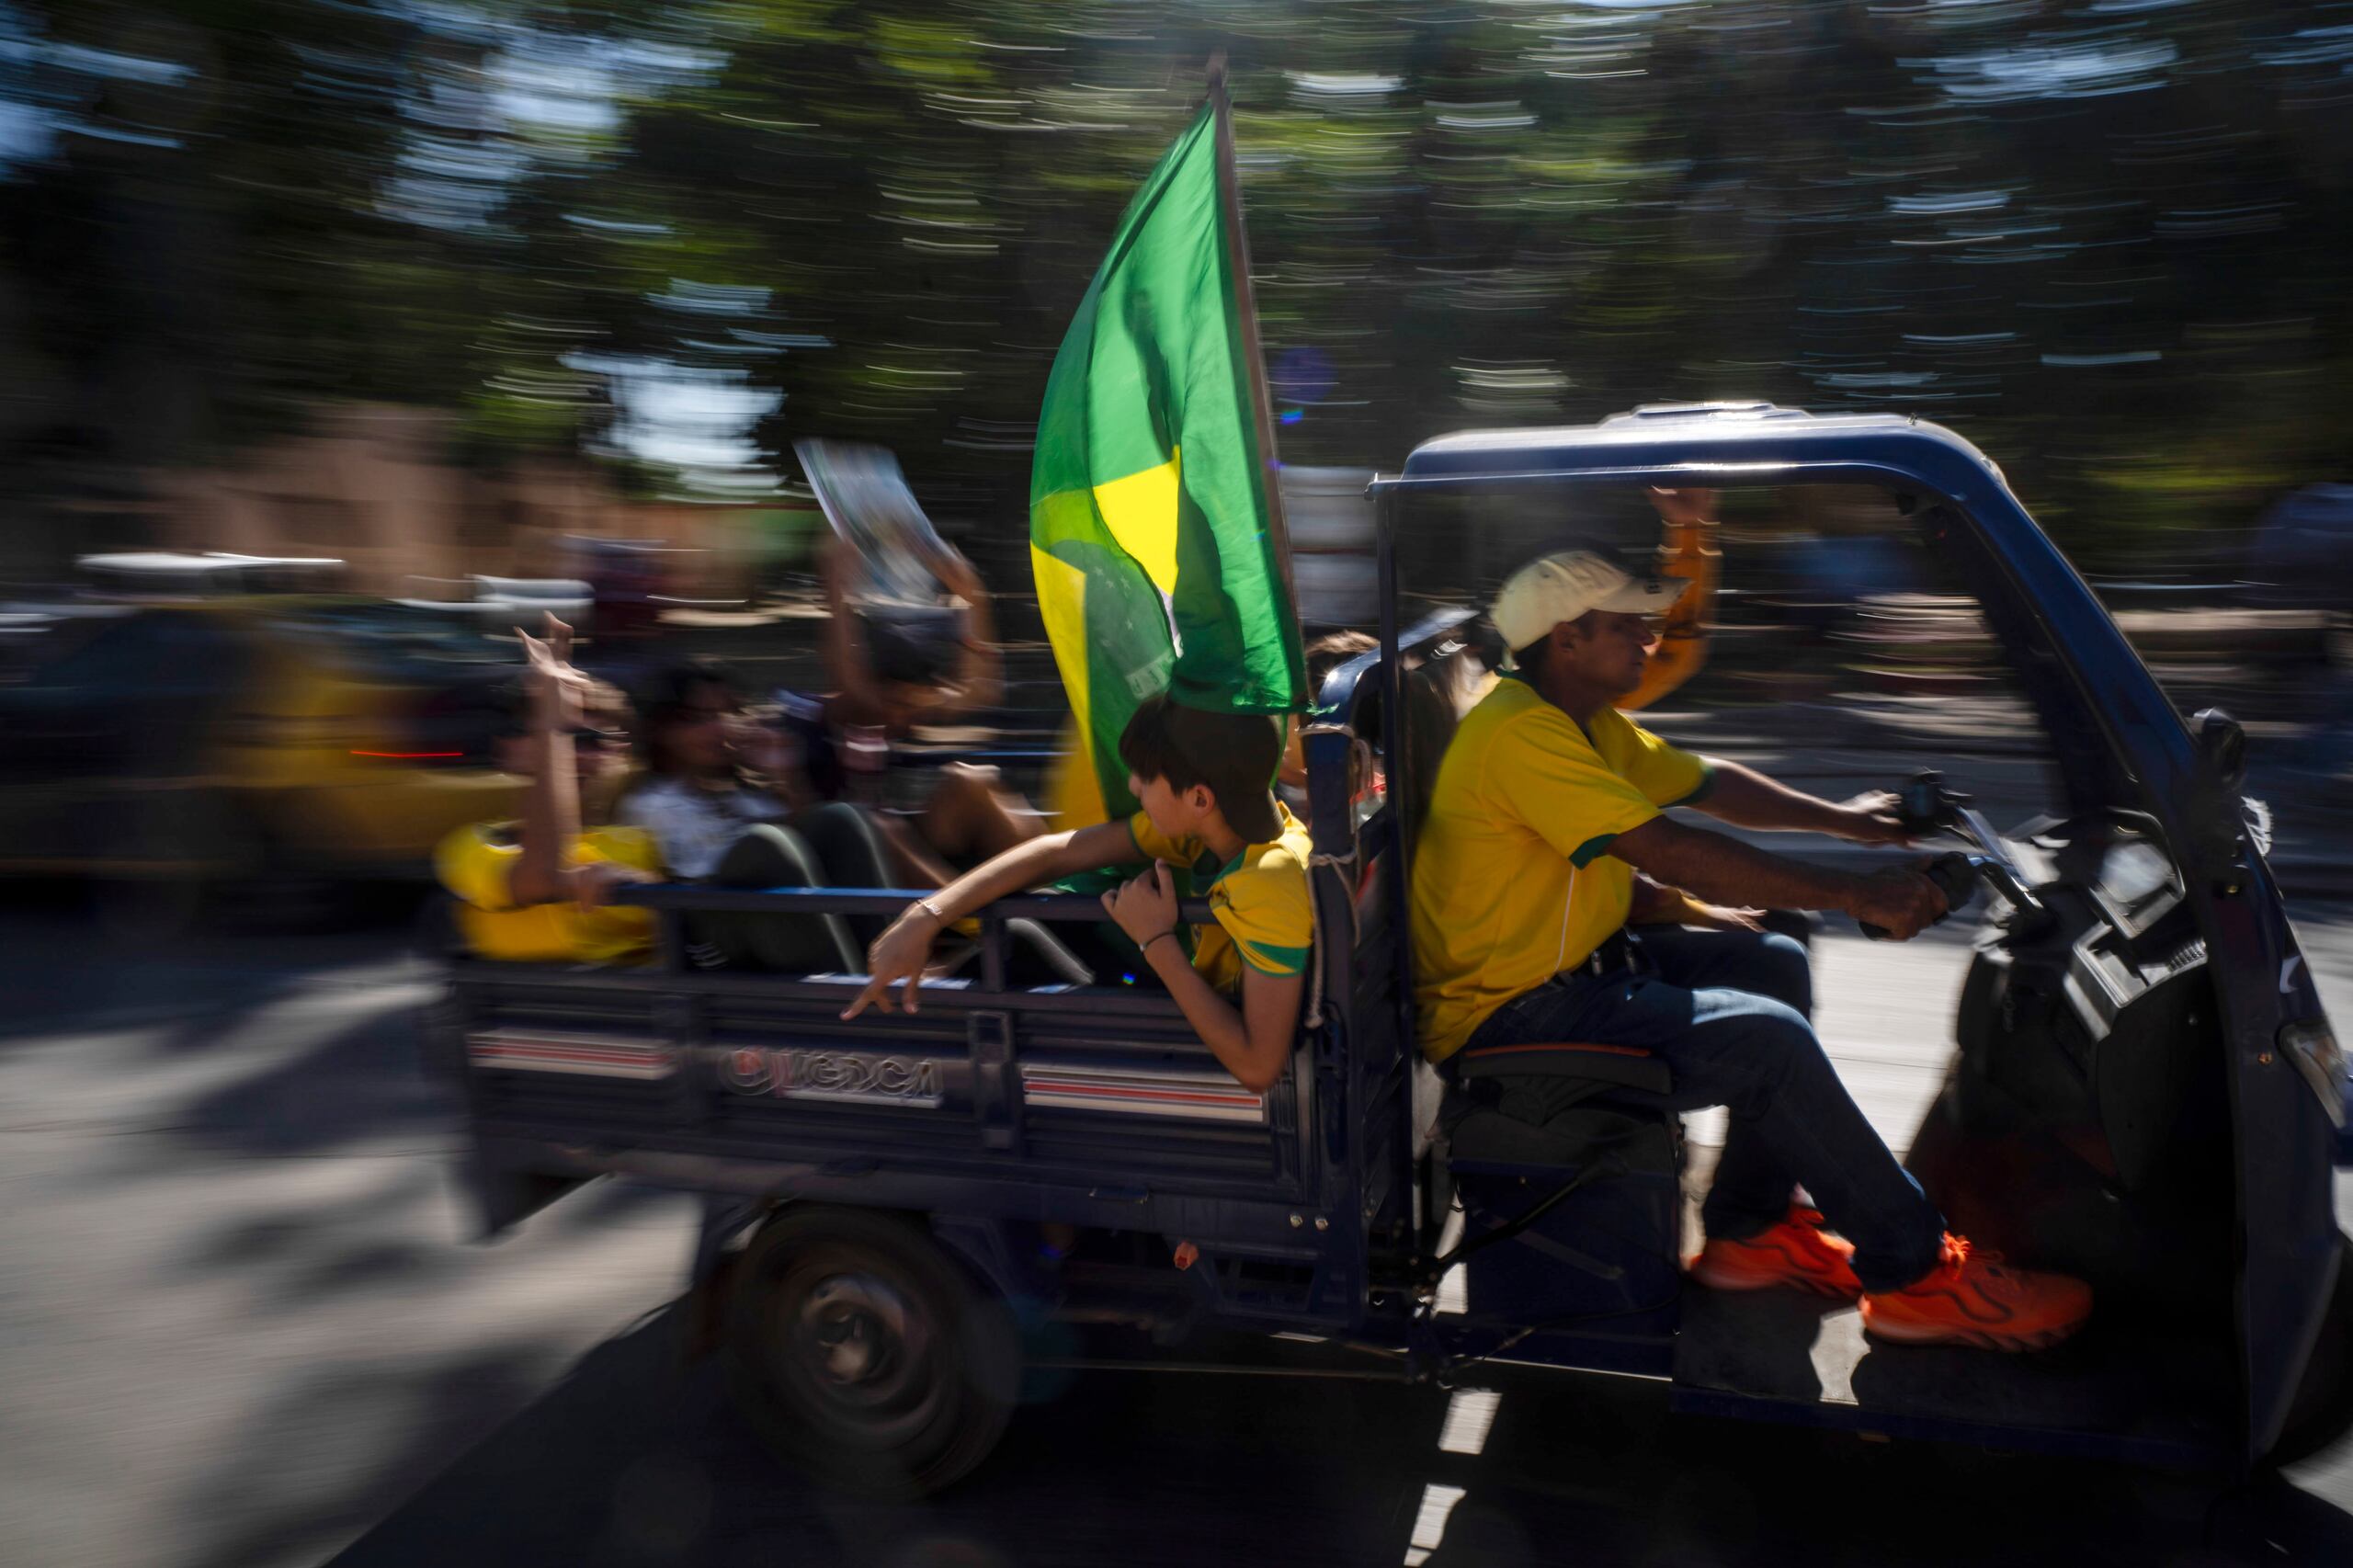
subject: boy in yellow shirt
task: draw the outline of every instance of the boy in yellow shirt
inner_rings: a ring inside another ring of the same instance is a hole
[[[529,666],[518,686],[504,695],[509,731],[499,738],[501,767],[529,780],[521,822],[474,824],[449,834],[436,855],[441,884],[460,901],[456,922],[469,947],[481,957],[515,961],[633,962],[650,958],[656,935],[652,911],[607,903],[609,889],[625,882],[659,881],[659,857],[651,836],[639,829],[609,826],[582,831],[582,794],[601,797],[626,759],[624,738],[588,722],[592,713],[612,716],[612,704],[597,700],[602,687],[569,664],[571,629],[550,615],[545,642],[521,634]]]
[[[843,1017],[851,1018],[870,1006],[894,1011],[892,989],[904,983],[903,1005],[913,1013],[933,940],[941,929],[1001,897],[1086,871],[1151,860],[1150,869],[1102,900],[1217,1060],[1245,1086],[1262,1092],[1279,1081],[1290,1058],[1312,941],[1308,831],[1275,800],[1271,789],[1285,733],[1279,719],[1188,710],[1162,694],[1140,705],[1120,738],[1120,753],[1142,808],[1130,818],[1040,836],[1013,847],[908,907],[870,949],[870,982]],[[1197,886],[1205,884],[1215,924],[1193,928],[1190,955],[1180,926],[1172,865],[1192,869]]]

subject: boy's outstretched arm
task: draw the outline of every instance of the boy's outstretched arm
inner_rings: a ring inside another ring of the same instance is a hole
[[[929,960],[931,945],[940,930],[994,901],[1062,877],[1133,860],[1137,850],[1125,819],[1031,839],[982,864],[939,891],[913,902],[871,946],[869,956],[870,982],[841,1017],[852,1019],[870,1006],[895,1011],[889,988],[904,982],[904,1006],[915,1013],[920,978]]]
[[[1177,903],[1169,866],[1157,860],[1151,869],[1103,900],[1107,909],[1130,937],[1137,940],[1150,964],[1197,1033],[1229,1073],[1245,1087],[1263,1094],[1279,1080],[1291,1054],[1303,975],[1272,976],[1244,966],[1243,1005],[1239,1011],[1196,971],[1176,937]]]

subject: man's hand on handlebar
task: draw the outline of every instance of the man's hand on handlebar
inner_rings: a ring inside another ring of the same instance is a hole
[[[1895,792],[1884,790],[1866,791],[1836,806],[1839,820],[1836,829],[1838,835],[1862,844],[1909,846],[1914,841],[1913,834],[1906,826],[1900,812],[1901,799]]]
[[[1949,910],[1945,892],[1920,869],[1914,868],[1889,868],[1861,880],[1847,910],[1860,923],[1883,929],[1891,940],[1908,940],[1939,919]]]
[[[917,1013],[917,994],[923,972],[930,962],[932,943],[941,926],[938,919],[919,902],[909,906],[871,945],[869,956],[870,982],[841,1017],[845,1021],[854,1018],[872,1005],[886,1013],[899,1010],[890,994],[891,986],[904,983],[903,1006],[908,1014]]]

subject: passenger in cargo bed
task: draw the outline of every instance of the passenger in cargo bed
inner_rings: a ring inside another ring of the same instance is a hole
[[[593,815],[608,797],[627,755],[626,706],[616,691],[576,669],[570,662],[572,629],[550,614],[544,641],[521,634],[529,663],[526,673],[491,693],[499,709],[498,765],[529,780],[518,822],[472,824],[451,833],[436,852],[437,872],[443,885],[460,901],[456,925],[470,949],[485,958],[517,961],[632,962],[649,958],[655,937],[652,912],[608,903],[610,889],[625,882],[659,881],[659,858],[652,836],[638,828],[600,825],[583,831],[584,801]]]
[[[1280,1078],[1291,1053],[1313,930],[1307,878],[1311,848],[1307,830],[1272,797],[1271,785],[1284,744],[1279,722],[1260,716],[1213,713],[1180,706],[1163,694],[1142,703],[1125,728],[1119,749],[1142,809],[1129,819],[1042,836],[1016,846],[909,906],[872,945],[869,956],[870,982],[843,1017],[853,1018],[868,1007],[916,1009],[919,985],[939,931],[996,899],[1086,872],[1145,862],[1140,874],[1103,898],[1107,912],[1169,993],[1207,1047],[1242,1085],[1262,1092]],[[1186,930],[1177,920],[1177,900],[1188,890],[1206,893],[1216,924]]]

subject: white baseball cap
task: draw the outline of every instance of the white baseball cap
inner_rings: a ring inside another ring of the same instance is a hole
[[[1637,580],[1597,552],[1568,550],[1541,557],[1517,571],[1506,580],[1493,607],[1492,618],[1507,651],[1519,649],[1538,642],[1562,622],[1575,620],[1592,610],[1652,615],[1664,613],[1688,586],[1683,581],[1650,575]]]

